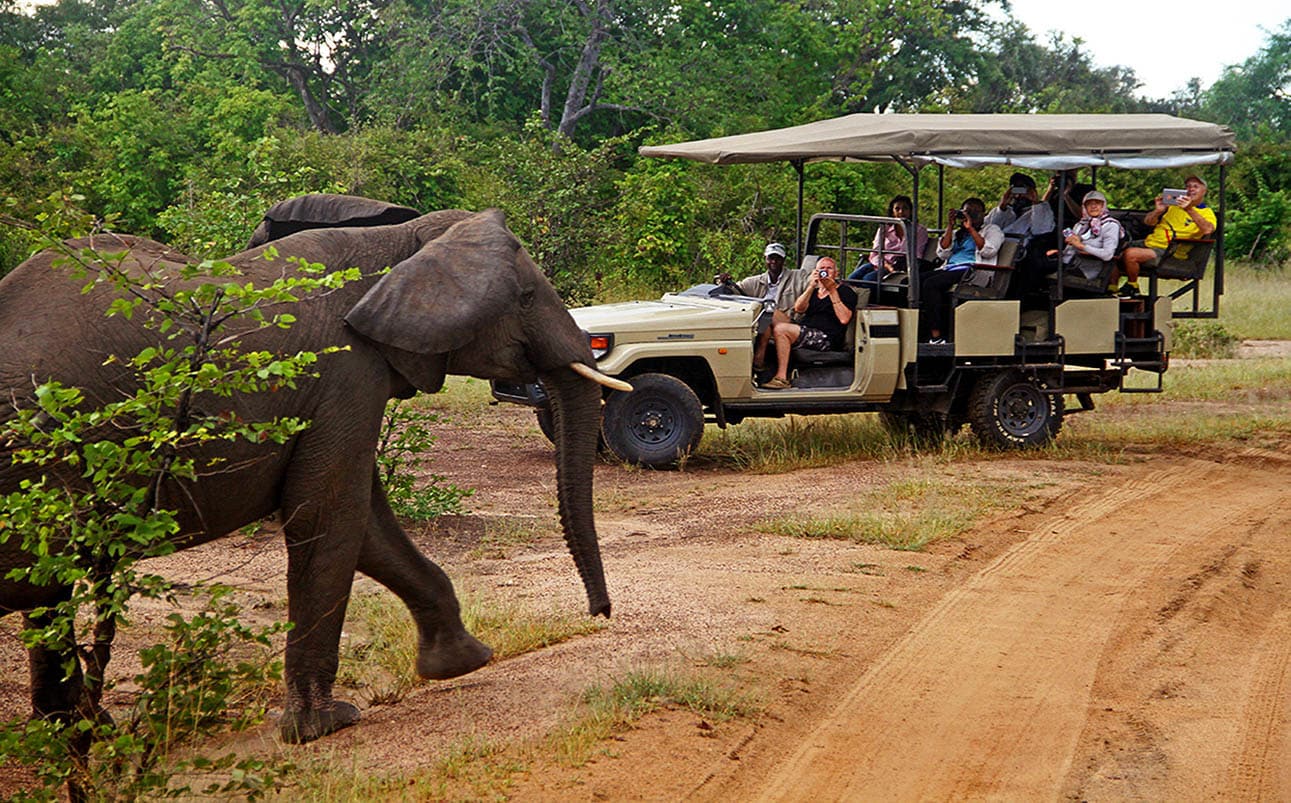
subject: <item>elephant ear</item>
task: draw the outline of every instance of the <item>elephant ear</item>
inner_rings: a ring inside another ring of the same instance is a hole
[[[520,290],[514,267],[521,245],[506,227],[500,210],[488,210],[455,223],[442,236],[427,243],[415,254],[392,268],[345,316],[345,321],[357,332],[375,342],[420,355],[442,354],[459,348],[478,336],[478,330],[492,325],[517,301]]]
[[[377,200],[356,196],[333,194],[309,194],[280,202],[269,209],[248,243],[248,249],[307,229],[364,226],[393,225],[411,220],[421,215],[417,210]]]

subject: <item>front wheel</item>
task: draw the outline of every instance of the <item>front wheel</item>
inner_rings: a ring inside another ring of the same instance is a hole
[[[1061,394],[1048,393],[1041,382],[1016,370],[1005,370],[983,376],[973,388],[968,405],[969,423],[975,435],[984,446],[996,448],[1028,448],[1042,446],[1053,440],[1060,430],[1064,408]]]
[[[697,448],[703,433],[704,420],[702,406],[694,391],[682,381],[664,374],[646,373],[632,377],[633,392],[611,392],[606,400],[603,417],[603,436],[611,451],[625,462],[655,468],[671,467]]]

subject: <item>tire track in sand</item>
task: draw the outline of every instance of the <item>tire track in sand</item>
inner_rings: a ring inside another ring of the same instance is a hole
[[[1191,461],[1166,470],[1146,469],[1140,478],[1081,501],[1033,537],[1010,550],[943,600],[845,693],[837,707],[767,780],[761,797],[774,800],[885,800],[976,798],[1053,799],[1059,792],[1085,721],[1093,679],[1118,611],[1150,572],[1179,549],[1212,538],[1252,504],[1268,504],[1269,499],[1224,492],[1242,482],[1220,466]]]

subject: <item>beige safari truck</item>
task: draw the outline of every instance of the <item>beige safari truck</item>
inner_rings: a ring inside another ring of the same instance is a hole
[[[1223,288],[1223,201],[1226,169],[1234,159],[1234,136],[1223,126],[1162,115],[995,115],[857,114],[796,127],[640,149],[643,156],[690,159],[715,164],[787,162],[800,178],[796,249],[787,264],[808,268],[823,255],[835,258],[844,277],[871,255],[875,229],[898,219],[841,212],[802,217],[802,181],[813,163],[825,161],[895,162],[910,174],[914,218],[902,222],[913,232],[921,208],[932,208],[923,185],[938,187],[934,224],[943,219],[943,171],[1000,164],[1034,172],[1088,169],[1095,185],[1102,170],[1218,170],[1218,187],[1208,195],[1217,212],[1217,230],[1206,240],[1172,242],[1156,269],[1146,270],[1147,295],[1123,300],[1107,292],[1111,262],[1068,268],[1021,284],[1014,258],[1023,244],[1006,240],[996,264],[975,266],[954,291],[952,328],[944,343],[921,342],[919,289],[934,243],[906,242],[908,272],[888,275],[879,285],[857,285],[858,303],[842,352],[794,351],[791,389],[761,389],[753,364],[755,338],[770,321],[769,302],[741,295],[735,287],[703,284],[653,300],[599,305],[570,310],[589,338],[601,372],[631,382],[632,392],[607,390],[603,412],[603,445],[624,461],[652,467],[669,467],[698,447],[706,422],[723,428],[751,417],[876,412],[890,429],[936,440],[968,424],[980,442],[995,448],[1043,446],[1058,435],[1064,415],[1093,410],[1093,395],[1108,392],[1161,392],[1176,318],[1216,317]],[[551,424],[542,387],[498,384],[492,390],[498,400],[535,406],[540,427],[550,434]],[[1142,237],[1141,212],[1113,211],[1135,237]],[[1075,222],[1060,204],[1058,230]]]

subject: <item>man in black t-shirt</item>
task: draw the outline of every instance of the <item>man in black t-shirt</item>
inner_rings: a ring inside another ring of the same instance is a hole
[[[793,302],[793,311],[802,316],[798,323],[781,321],[774,323],[773,336],[776,342],[777,370],[775,376],[764,384],[763,388],[780,389],[793,387],[787,377],[790,351],[792,347],[823,351],[839,350],[844,347],[843,340],[857,302],[857,295],[851,287],[840,283],[836,263],[832,258],[822,257],[817,263],[805,289]]]

